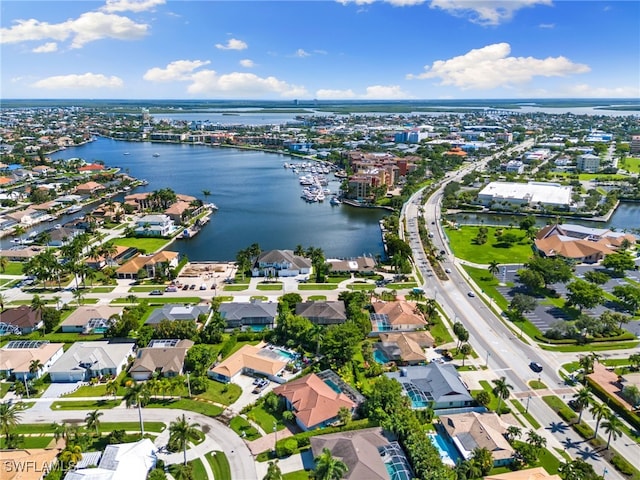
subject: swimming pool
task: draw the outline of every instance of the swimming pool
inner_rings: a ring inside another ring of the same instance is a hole
[[[335,392],[339,394],[342,393],[343,393],[342,390],[336,383],[329,379],[325,379],[324,382],[327,385]]]
[[[376,349],[375,349],[373,353],[373,357],[376,362],[380,364],[385,364],[390,361],[382,350]]]
[[[280,355],[290,361],[291,360],[293,360],[297,358],[297,355],[286,350],[278,348],[277,351]]]
[[[438,450],[440,456],[444,464],[451,466],[455,466],[457,462],[461,457],[457,449],[453,443],[447,440],[440,434],[428,434],[433,444]]]

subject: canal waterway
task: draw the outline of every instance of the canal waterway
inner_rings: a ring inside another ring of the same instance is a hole
[[[197,145],[165,144],[142,142],[127,142],[99,138],[92,143],[54,153],[52,159],[82,158],[88,162],[100,160],[110,167],[116,166],[135,177],[149,181],[148,186],[136,188],[135,192],[172,188],[175,192],[191,195],[216,204],[218,208],[202,231],[192,239],[175,241],[170,248],[188,256],[192,260],[234,260],[238,251],[258,242],[262,249],[295,249],[296,245],[321,247],[327,257],[345,257],[384,254],[379,220],[387,214],[384,210],[355,208],[345,205],[331,206],[328,199],[322,203],[308,203],[300,198],[301,190],[297,176],[289,169],[282,168],[284,163],[293,161],[291,157],[274,153]],[[340,183],[334,178],[327,186],[337,194]],[[209,190],[212,194],[205,198],[202,190]]]

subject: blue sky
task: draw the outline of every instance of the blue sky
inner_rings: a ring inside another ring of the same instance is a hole
[[[1,1],[0,6],[1,98],[236,99],[445,99],[486,98],[640,98],[640,1],[464,0],[220,1],[136,0],[66,1]]]

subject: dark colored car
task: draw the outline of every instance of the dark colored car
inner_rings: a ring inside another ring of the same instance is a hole
[[[543,369],[542,365],[539,363],[535,362],[531,362],[529,365],[532,370],[537,373],[541,372]]]

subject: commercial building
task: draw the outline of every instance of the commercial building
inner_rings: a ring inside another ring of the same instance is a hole
[[[585,154],[579,156],[576,161],[576,168],[579,172],[594,173],[598,172],[600,168],[600,159],[598,156],[591,154]]]
[[[535,182],[522,183],[497,181],[491,182],[478,193],[478,201],[483,205],[490,207],[500,204],[503,206],[528,206],[534,208],[541,207],[547,207],[563,209],[569,209],[572,205],[572,186],[563,186],[557,183]]]

